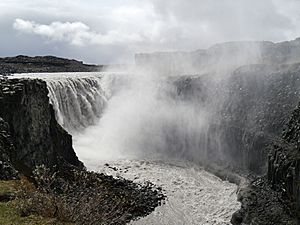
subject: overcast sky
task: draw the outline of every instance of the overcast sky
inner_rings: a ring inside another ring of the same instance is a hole
[[[0,0],[0,56],[12,56],[20,54],[33,55],[54,55],[82,60],[88,63],[122,63],[133,62],[134,52],[142,52],[184,50],[195,50],[201,48],[206,48],[216,43],[228,41],[255,40],[267,40],[275,42],[294,39],[300,35],[300,0]]]

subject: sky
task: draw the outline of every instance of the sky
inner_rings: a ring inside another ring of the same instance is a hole
[[[190,51],[203,48],[207,48],[216,43],[231,41],[259,41],[264,40],[276,42],[295,39],[300,36],[300,0],[105,0],[0,0],[0,56],[31,55],[53,55],[81,60],[87,63],[109,64],[120,63],[133,63],[135,53],[161,51]]]

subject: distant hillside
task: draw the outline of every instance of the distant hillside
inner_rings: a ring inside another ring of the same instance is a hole
[[[15,57],[10,57],[0,58],[0,74],[4,75],[8,75],[14,73],[27,73],[50,72],[92,72],[101,70],[104,67],[101,65],[93,65],[85,64],[81,61],[70,59],[60,58],[53,56],[40,56],[32,57],[20,55]]]
[[[148,71],[171,74],[187,74],[210,73],[222,72],[223,73],[244,65],[255,64],[291,64],[300,62],[300,38],[294,39],[296,40],[276,43],[264,41],[260,42],[230,42],[217,44],[207,49],[201,49],[190,52],[163,52],[145,53],[135,54],[135,61],[137,66]]]

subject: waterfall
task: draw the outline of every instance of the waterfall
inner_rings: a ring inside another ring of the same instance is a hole
[[[53,105],[58,122],[69,132],[72,134],[83,132],[88,127],[97,124],[102,115],[111,96],[121,88],[120,86],[127,86],[122,83],[121,85],[123,76],[116,73],[84,73],[70,74],[64,73],[57,77],[53,75],[45,78],[49,92],[49,102]]]
[[[60,124],[66,129],[70,132],[80,131],[80,130],[96,123],[100,117],[102,112],[105,107],[107,101],[107,97],[104,91],[101,87],[101,78],[96,77],[94,78],[66,78],[58,80],[48,80],[47,83],[49,91],[49,95],[50,101],[54,107],[56,114],[57,119]]]
[[[25,78],[36,78],[44,80],[47,84],[49,100],[53,106],[58,123],[71,134],[76,134],[84,131],[88,127],[94,125],[98,122],[102,115],[109,99],[119,88],[117,87],[123,84],[117,83],[121,81],[116,78],[122,73],[91,72],[88,73],[84,72],[79,72],[75,73],[35,73],[13,75],[14,77]]]
[[[54,108],[58,122],[73,135],[75,149],[82,160],[91,160],[95,163],[102,159],[133,158],[158,158],[162,160],[172,158],[191,161],[202,164],[223,163],[230,166],[250,169],[256,172],[261,172],[264,168],[266,160],[266,147],[272,138],[280,133],[288,114],[295,106],[298,101],[300,90],[300,67],[280,67],[253,65],[240,68],[230,74],[209,74],[193,76],[188,75],[175,77],[167,77],[143,73],[130,74],[98,73],[68,73],[30,75],[30,77],[41,78],[47,82],[49,93],[49,98]]]

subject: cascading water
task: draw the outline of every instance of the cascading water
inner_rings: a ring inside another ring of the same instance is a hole
[[[82,131],[86,128],[97,123],[103,112],[108,100],[111,96],[113,91],[110,87],[114,81],[114,76],[103,76],[103,73],[72,73],[72,76],[68,73],[43,73],[42,76],[39,74],[26,74],[14,75],[16,76],[42,79],[46,81],[49,93],[49,99],[54,108],[57,120],[66,130],[72,134],[75,134]]]
[[[56,116],[59,123],[69,131],[78,131],[89,126],[94,124],[98,121],[107,101],[105,94],[100,85],[99,78],[90,79],[90,78],[75,79],[67,78],[63,80],[50,80],[47,82],[49,91],[50,102],[54,107],[56,111]]]

